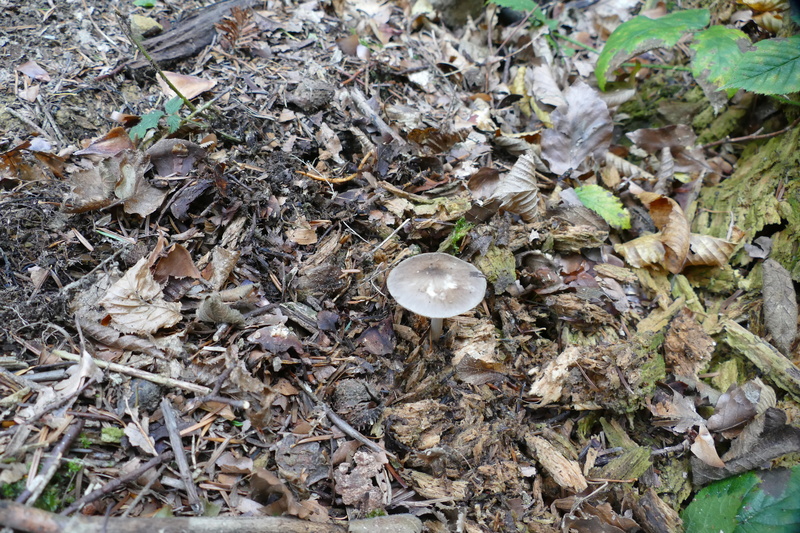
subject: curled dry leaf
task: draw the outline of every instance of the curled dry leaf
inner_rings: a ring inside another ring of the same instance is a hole
[[[124,276],[110,287],[105,296],[99,302],[108,312],[112,319],[112,325],[118,330],[129,333],[147,334],[152,333],[162,328],[174,326],[181,318],[181,305],[177,302],[165,302],[161,288],[150,273],[147,258],[143,258],[126,272]]]
[[[720,458],[715,448],[713,438],[705,425],[701,425],[696,438],[690,449],[696,457],[708,465],[718,468],[724,468],[725,464]]]
[[[621,254],[628,264],[635,268],[639,268],[661,264],[665,256],[665,249],[659,234],[648,234],[624,243],[614,245],[614,250]]]
[[[113,156],[125,150],[131,150],[135,148],[127,132],[121,127],[115,127],[104,135],[94,140],[85,148],[74,153],[73,155],[88,155]]]
[[[713,266],[720,267],[727,264],[737,244],[735,243],[706,235],[690,234],[690,250],[686,260],[686,266]]]
[[[494,192],[492,198],[501,202],[501,207],[507,210],[519,214],[527,222],[534,220],[539,214],[539,205],[540,198],[538,186],[535,174],[535,162],[532,154],[528,153],[521,156],[507,175],[501,179]]]
[[[689,223],[681,208],[675,200],[653,193],[646,192],[639,195],[640,200],[649,207],[651,217],[659,230],[661,235],[661,240],[665,247],[664,265],[671,273],[679,273],[682,269],[689,251],[690,237]]]
[[[612,140],[613,126],[607,105],[599,96],[597,91],[580,80],[564,92],[566,104],[558,107],[551,115],[553,128],[542,131],[542,156],[549,164],[552,172],[559,174],[572,170],[582,171],[586,169],[587,158],[592,163],[605,156]]]
[[[638,268],[660,264],[672,273],[679,273],[683,268],[690,248],[690,237],[689,224],[681,208],[674,200],[655,193],[644,192],[639,195],[640,200],[649,207],[652,219],[660,233],[646,235],[625,243],[615,245],[615,250],[622,255],[631,266]]]
[[[182,95],[190,100],[204,92],[211,90],[218,83],[214,80],[209,80],[195,76],[181,74],[164,70],[164,74]],[[176,96],[175,92],[168,86],[161,77],[158,77],[158,83],[162,91],[167,98],[172,98]]]

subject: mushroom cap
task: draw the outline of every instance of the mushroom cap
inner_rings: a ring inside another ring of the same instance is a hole
[[[387,288],[399,305],[417,314],[431,318],[448,318],[469,311],[483,300],[487,284],[484,275],[474,266],[449,254],[441,253],[425,253],[406,259],[394,268],[387,277]]]

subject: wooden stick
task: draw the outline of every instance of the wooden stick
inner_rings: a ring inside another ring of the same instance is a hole
[[[101,533],[105,532],[124,533],[138,533],[145,531],[164,533],[184,533],[188,531],[195,533],[347,533],[347,528],[339,525],[317,523],[295,519],[278,517],[238,517],[226,516],[210,518],[205,517],[179,518],[121,518],[97,516],[92,517],[79,515],[72,517],[67,517],[8,501],[0,501],[0,523],[17,531],[43,533]]]
[[[63,517],[79,509],[85,505],[113,492],[118,489],[127,482],[135,480],[150,469],[162,463],[173,459],[174,455],[172,451],[168,451],[145,463],[135,470],[123,476],[113,480],[96,490],[84,496],[76,501],[60,513]],[[0,525],[5,523],[0,517]],[[73,531],[83,531],[78,528]]]
[[[164,386],[178,388],[203,395],[207,395],[213,390],[208,387],[155,374],[138,369],[97,359],[92,360],[99,368],[111,370],[111,371],[147,380]],[[60,358],[72,361],[80,361],[80,356],[61,350],[53,350],[52,353]]]
[[[168,431],[172,448],[180,474],[186,488],[187,495],[193,512],[197,515],[202,515],[204,508],[203,502],[200,498],[189,467],[184,451],[180,434],[178,428],[177,418],[171,404],[170,400],[166,397],[162,399],[161,406],[165,425]]]

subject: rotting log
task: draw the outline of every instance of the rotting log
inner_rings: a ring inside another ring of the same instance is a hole
[[[108,518],[101,516],[85,516],[79,515],[68,517],[29,507],[9,501],[0,501],[0,525],[24,532],[47,533],[100,533],[104,531],[119,533],[137,533],[143,531],[157,531],[161,533],[344,533],[349,530],[341,525],[316,523],[297,519],[278,517],[212,517],[166,518]]]

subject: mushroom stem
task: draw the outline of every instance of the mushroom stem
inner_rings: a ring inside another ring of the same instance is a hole
[[[431,334],[433,342],[437,342],[441,336],[443,327],[443,318],[431,318]]]

